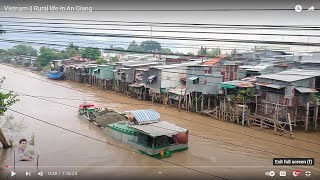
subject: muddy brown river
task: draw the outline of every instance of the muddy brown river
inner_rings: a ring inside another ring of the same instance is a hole
[[[111,91],[102,91],[95,88],[64,81],[53,81],[34,73],[21,69],[0,64],[0,77],[6,76],[3,88],[34,96],[46,96],[46,98],[37,98],[23,95],[19,97],[20,101],[13,105],[12,109],[26,115],[8,111],[7,115],[12,114],[16,120],[22,120],[26,128],[14,136],[15,140],[35,134],[35,154],[39,155],[38,163],[39,167],[36,167],[36,161],[16,164],[14,171],[18,174],[11,178],[10,173],[13,169],[13,149],[2,150],[0,160],[1,170],[1,179],[46,178],[55,177],[75,179],[94,177],[106,178],[111,177],[127,178],[140,177],[165,178],[171,177],[215,179],[271,179],[265,175],[265,171],[276,171],[276,176],[272,179],[291,179],[293,171],[299,169],[302,173],[301,178],[305,178],[304,171],[311,171],[312,175],[307,179],[318,179],[320,174],[320,132],[305,133],[299,130],[294,131],[294,139],[272,134],[272,130],[261,131],[255,127],[247,127],[217,120],[196,114],[154,104],[144,101],[137,100]],[[120,111],[150,108],[157,110],[160,114],[162,119],[189,129],[189,149],[184,152],[175,153],[172,157],[162,160],[154,159],[136,152],[129,151],[121,148],[134,149],[113,139],[103,133],[101,129],[79,117],[77,113],[77,107],[83,99],[90,100],[99,107],[112,107]],[[272,166],[273,157],[308,157],[315,158],[315,166]],[[287,171],[287,177],[278,177],[281,170]],[[54,125],[68,129],[87,136],[87,137],[56,127]],[[76,172],[78,175],[67,175],[63,172]],[[40,171],[44,171],[43,177],[36,174]],[[31,176],[25,176],[26,171],[31,172]],[[37,120],[42,120],[51,124],[44,123]],[[47,98],[48,96],[61,98]],[[61,173],[55,176],[55,172]],[[29,117],[38,118],[36,120]]]

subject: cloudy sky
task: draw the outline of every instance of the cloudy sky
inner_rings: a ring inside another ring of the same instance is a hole
[[[314,43],[319,42],[320,37],[310,37],[310,35],[320,35],[320,31],[318,30],[268,29],[253,28],[249,29],[225,28],[200,28],[199,26],[187,27],[159,27],[157,23],[195,23],[237,25],[275,25],[320,26],[318,19],[320,18],[320,1],[292,1],[284,0],[280,2],[276,1],[233,1],[227,0],[222,2],[210,1],[195,1],[191,2],[185,1],[180,2],[168,1],[122,1],[124,0],[110,2],[106,1],[64,1],[56,0],[50,1],[46,0],[42,1],[11,1],[5,0],[0,3],[1,16],[0,17],[0,23],[8,32],[0,37],[2,39],[29,41],[65,45],[72,42],[81,46],[94,46],[102,48],[108,47],[112,44],[126,48],[133,39],[139,42],[152,39],[161,42],[162,46],[171,48],[175,51],[184,52],[196,52],[201,45],[211,47],[219,47],[228,51],[234,48],[241,50],[246,50],[256,46],[269,46],[279,48],[284,48],[293,51],[303,51],[320,50],[318,47],[300,46],[284,46],[279,44],[273,45],[250,43],[236,43],[213,41],[187,41],[167,39],[155,39],[156,36],[166,36],[183,38],[187,37],[213,39],[217,40],[222,39],[277,41],[302,42]],[[85,11],[60,11],[56,12],[52,11],[48,12],[22,11],[6,11],[7,7],[26,7],[33,6],[46,7],[47,5],[52,6],[74,7],[78,6],[83,8],[92,7],[93,11],[89,12]],[[23,32],[14,32],[21,29],[28,30],[63,31],[70,33],[82,34],[99,33],[105,35],[97,37],[88,36],[53,34]],[[111,34],[115,34],[140,35],[147,36],[146,38],[133,38],[107,37]],[[297,36],[277,35],[276,36],[264,35],[224,34],[226,33],[244,33],[279,34],[306,35],[304,36]],[[139,26],[130,26],[126,23],[112,22],[98,22],[101,21],[146,22]],[[1,48],[7,48],[12,46],[12,43],[0,42]],[[299,4],[305,9],[298,14],[294,9]],[[18,19],[21,18],[43,18],[47,19],[57,18],[66,20]],[[316,7],[314,11],[309,11],[305,10],[312,6]],[[158,31],[174,31],[172,32],[156,32]],[[62,24],[46,24],[51,23],[64,23]],[[74,21],[76,20],[88,20],[86,21]],[[111,29],[123,29],[121,30],[109,30]],[[151,28],[152,26],[152,37],[151,39]],[[133,30],[143,30],[141,31],[131,31]]]

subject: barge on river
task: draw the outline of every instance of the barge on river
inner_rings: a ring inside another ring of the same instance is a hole
[[[188,148],[188,130],[166,121],[160,121],[160,115],[157,111],[150,109],[127,111],[123,113],[117,112],[111,109],[105,109],[97,108],[91,103],[84,103],[79,105],[79,115],[92,122],[103,129],[106,133],[115,139],[127,144],[145,154],[159,159],[169,157],[175,152],[187,150]]]

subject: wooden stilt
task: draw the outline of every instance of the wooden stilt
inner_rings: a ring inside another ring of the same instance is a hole
[[[265,113],[264,113],[266,116],[267,112],[267,108],[268,104],[266,102],[265,107]]]
[[[244,103],[244,99],[243,97],[243,102],[242,107],[243,105],[242,110],[242,127],[244,125],[245,117],[244,113],[245,109]]]
[[[193,94],[192,92],[189,96],[189,111],[192,111],[193,109]]]
[[[255,95],[255,121],[256,119],[258,110],[258,106],[257,95]]]
[[[224,98],[223,105],[223,109],[222,114],[223,112],[222,116],[223,120],[226,120],[226,105],[225,100]]]
[[[195,92],[195,100],[196,112],[198,112],[198,101],[197,92]]]
[[[201,112],[203,112],[203,107],[204,99],[204,95],[202,93],[201,98],[202,98],[201,103]]]
[[[181,90],[181,94],[179,96],[179,113],[181,110],[181,102],[182,92],[182,88]]]
[[[294,123],[295,127],[297,123],[297,112],[298,108],[296,107],[295,106],[294,117]]]
[[[290,114],[291,113],[287,113],[289,126],[290,132],[290,137],[293,138],[292,127],[291,119]]]
[[[318,116],[318,107],[319,109],[318,103],[315,107],[314,114],[314,119],[313,117],[314,121],[314,130],[317,130],[317,126]]]
[[[210,102],[211,98],[209,94],[208,99],[208,109],[210,109]]]
[[[278,110],[278,105],[276,105],[275,109],[274,122],[274,132],[275,134],[277,130],[276,126],[277,128],[277,122],[278,118],[277,120],[278,116],[277,118]]]
[[[189,95],[185,94],[185,108],[188,112],[188,96]]]
[[[307,105],[306,110],[305,125],[305,132],[309,131],[308,130],[309,118],[309,107],[310,105],[308,101]]]

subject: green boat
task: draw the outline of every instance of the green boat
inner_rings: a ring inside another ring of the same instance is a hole
[[[127,111],[123,113],[108,109],[100,110],[91,103],[90,108],[81,108],[84,106],[79,105],[79,114],[81,115],[103,129],[104,132],[113,138],[124,143],[128,144],[133,148],[149,156],[160,159],[164,158],[171,157],[173,153],[186,150],[188,149],[188,130],[166,121],[160,121],[160,115],[157,111],[150,109]]]

